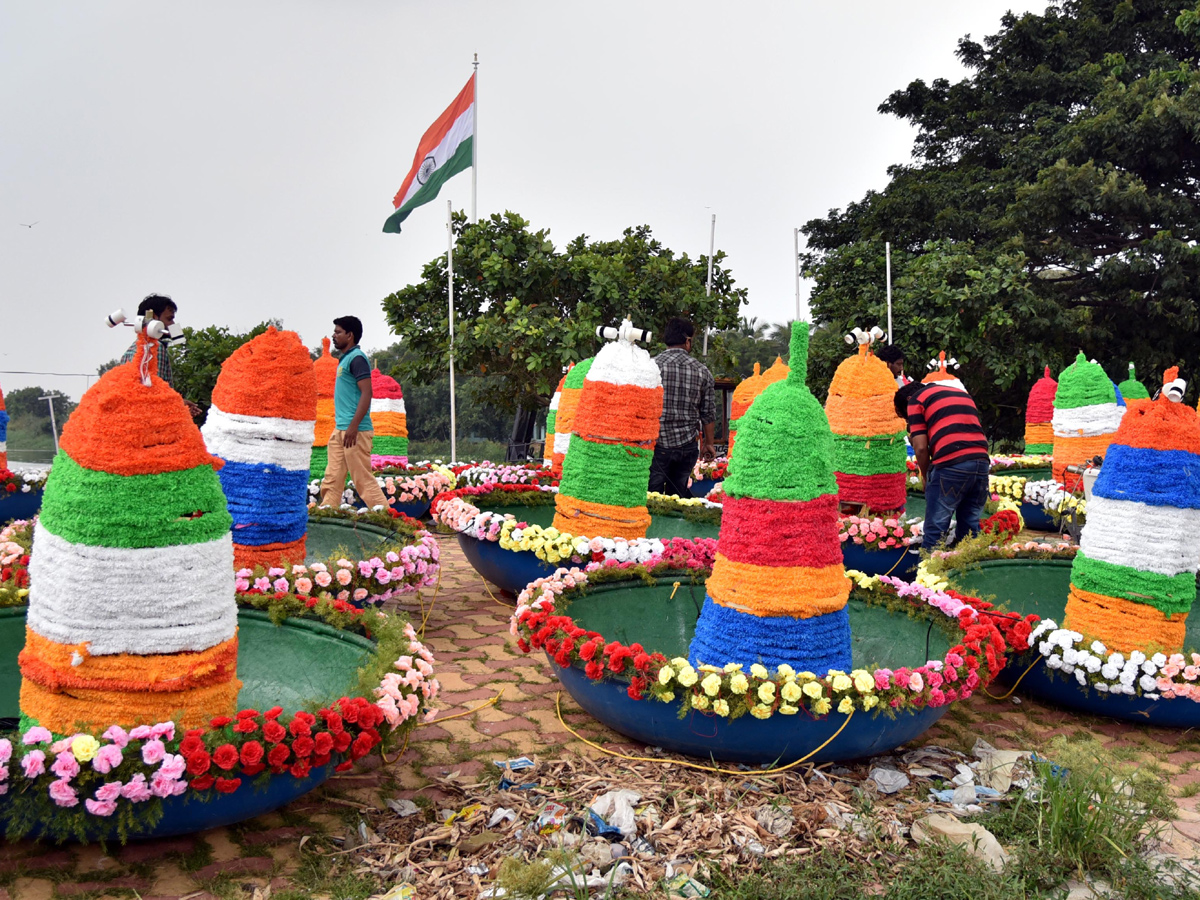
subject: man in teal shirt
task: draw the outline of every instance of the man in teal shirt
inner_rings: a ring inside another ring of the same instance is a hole
[[[334,394],[335,428],[328,443],[328,462],[321,488],[320,506],[340,506],[348,470],[355,490],[368,508],[387,507],[387,501],[371,470],[371,451],[373,440],[373,427],[369,414],[372,392],[371,369],[369,361],[358,345],[363,333],[361,320],[353,316],[343,316],[333,320],[332,342],[340,355]]]

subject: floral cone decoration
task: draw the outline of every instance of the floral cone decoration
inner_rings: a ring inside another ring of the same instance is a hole
[[[372,455],[407,458],[408,452],[408,435],[405,406],[401,387],[397,380],[374,368],[371,373],[372,385],[372,399],[370,405],[370,416],[374,429]]]
[[[1075,361],[1061,373],[1054,401],[1053,425],[1054,439],[1052,472],[1055,480],[1072,491],[1080,484],[1081,476],[1066,471],[1067,465],[1078,465],[1098,454],[1104,455],[1119,426],[1125,409],[1118,405],[1115,387],[1100,365],[1088,361],[1081,351]]]
[[[733,391],[731,402],[729,425],[728,454],[732,454],[736,435],[737,423],[763,388],[761,368],[760,364],[756,362],[753,368],[753,374],[742,380]]]
[[[1167,654],[1182,651],[1187,615],[1196,596],[1196,578],[1200,557],[1195,537],[1200,521],[1200,418],[1181,401],[1184,385],[1175,367],[1164,374],[1164,385],[1178,387],[1176,392],[1165,388],[1157,400],[1128,409],[1110,446],[1092,492],[1078,553],[1072,565],[1071,586],[1065,613],[1065,627],[1103,642],[1109,651],[1157,650]]]
[[[0,388],[0,470],[7,469],[8,463],[6,447],[7,428],[9,417],[5,409],[3,390]]]
[[[548,410],[546,425],[546,438],[544,448],[543,466],[548,469],[553,468],[556,436],[556,426],[557,416],[566,379],[571,367],[570,365],[564,373],[557,386]]]
[[[25,647],[20,654],[22,731],[37,724],[57,734],[161,722],[181,717],[184,728],[204,725],[212,716],[233,714],[240,683],[236,677],[237,644],[231,520],[216,472],[222,462],[210,455],[180,396],[157,375],[158,344],[142,334],[135,360],[109,370],[86,392],[64,428],[34,533]]]
[[[309,467],[316,414],[316,388],[313,362],[297,333],[272,328],[242,345],[224,363],[212,394],[212,404],[202,431],[209,450],[226,462],[219,475],[234,522],[234,553],[237,568],[271,567],[305,561]]]
[[[650,465],[658,435],[663,399],[660,371],[647,352],[634,343],[636,331],[626,318],[617,331],[617,339],[605,345],[592,361],[584,381],[575,416],[569,448],[564,461],[562,481],[555,502],[554,529],[577,536],[633,539],[645,537],[651,518],[646,505]]]
[[[590,358],[572,367],[563,379],[558,409],[556,417],[551,472],[553,478],[561,479],[563,475],[563,465],[569,448],[576,415],[585,379],[595,359]]]
[[[844,572],[838,520],[838,485],[834,470],[835,439],[820,404],[806,387],[808,323],[793,324],[789,377],[763,391],[743,416],[739,439],[724,482],[726,497],[713,572],[707,582],[707,595],[688,654],[694,664],[720,665],[759,662],[769,667],[785,664],[823,676],[829,669],[851,669],[850,628],[846,604],[851,585]]]
[[[922,380],[923,385],[937,383],[944,387],[951,387],[966,391],[965,387],[959,378],[949,372],[949,368],[958,369],[960,364],[953,358],[947,360],[945,351],[941,351],[937,359],[931,360],[928,365],[930,371]]]
[[[858,342],[858,353],[842,362],[835,371],[825,408],[834,441],[834,460],[839,498],[842,502],[865,505],[875,512],[902,509],[906,501],[905,477],[907,458],[905,422],[896,416],[893,401],[897,385],[888,367],[871,352],[869,344],[883,333],[876,327],[869,333],[856,328],[846,339],[848,343]]]
[[[326,336],[322,341],[322,354],[313,364],[316,381],[317,402],[313,446],[310,462],[310,478],[319,480],[323,477],[327,464],[327,446],[335,427],[335,417],[334,396],[337,373],[338,361],[330,353],[330,339]]]
[[[1051,454],[1053,450],[1054,436],[1052,422],[1055,395],[1059,383],[1053,379],[1049,366],[1045,366],[1043,377],[1036,381],[1030,391],[1027,403],[1024,452],[1029,455],[1040,454]]]
[[[1126,409],[1130,410],[1150,402],[1150,395],[1146,387],[1137,379],[1135,366],[1132,361],[1128,365],[1129,377],[1118,385],[1117,389],[1125,401]]]

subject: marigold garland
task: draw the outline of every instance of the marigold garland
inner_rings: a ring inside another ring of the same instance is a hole
[[[1130,407],[1125,414],[1093,489],[1078,554],[1072,567],[1071,590],[1065,613],[1065,626],[1122,652],[1161,650],[1170,654],[1182,648],[1188,613],[1195,599],[1200,553],[1195,546],[1195,532],[1200,523],[1200,421],[1190,408],[1170,401],[1165,391],[1158,400]],[[1174,380],[1178,369],[1168,369],[1163,383]]]
[[[557,529],[590,536],[643,537],[651,519],[644,499],[662,410],[663,394],[660,371],[646,351],[628,340],[620,339],[606,344],[592,361],[585,375],[573,419],[572,434],[563,465],[554,525]],[[579,367],[570,373],[564,387],[564,395]]]

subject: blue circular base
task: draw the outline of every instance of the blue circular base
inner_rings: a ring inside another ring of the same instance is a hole
[[[690,756],[751,764],[784,764],[801,759],[830,738],[846,721],[846,716],[832,712],[819,720],[802,713],[793,716],[775,715],[763,721],[745,715],[733,721],[691,710],[683,719],[678,718],[679,702],[663,703],[655,699],[633,700],[627,695],[625,682],[614,681],[593,682],[580,668],[560,668],[548,657],[560,680],[579,706],[606,726],[643,743]],[[837,737],[809,759],[814,763],[848,760],[881,754],[919,736],[937,721],[949,706],[897,713],[894,718],[859,711]]]
[[[40,509],[43,494],[42,490],[32,490],[28,492],[0,493],[0,524],[19,519],[31,519]]]
[[[1038,531],[1053,532],[1059,531],[1059,527],[1053,518],[1042,506],[1029,503],[1023,501],[1020,506],[1020,513],[1024,521],[1026,529]]]
[[[704,498],[717,486],[723,482],[712,479],[702,479],[693,482],[690,488],[691,496],[698,498]]]
[[[530,583],[538,578],[550,576],[558,567],[542,561],[531,551],[515,551],[503,549],[498,542],[480,540],[459,532],[457,540],[467,559],[479,574],[502,590],[517,595]]]
[[[909,581],[915,576],[920,559],[919,553],[908,547],[891,548],[882,550],[869,550],[848,540],[842,544],[844,564],[846,568],[860,571],[868,575],[888,575]]]
[[[1156,700],[1133,696],[1105,694],[1090,687],[1086,688],[1079,685],[1074,676],[1048,669],[1041,654],[1027,652],[1011,659],[997,677],[994,683],[1008,687],[1021,678],[1017,691],[1049,704],[1094,715],[1120,719],[1146,725],[1181,728],[1200,728],[1200,704],[1187,698],[1160,699]],[[1028,673],[1021,677],[1035,660],[1041,660]]]
[[[419,519],[428,514],[431,506],[431,501],[416,501],[405,503],[394,503],[390,505],[394,510],[412,518]]]

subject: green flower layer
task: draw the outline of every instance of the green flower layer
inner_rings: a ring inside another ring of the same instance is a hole
[[[770,386],[759,395],[738,422],[737,437],[723,489],[728,496],[736,498],[749,497],[760,499],[806,501],[838,492],[834,472],[834,439],[824,410],[805,385],[808,347],[808,325],[800,323],[793,326],[789,363],[791,371],[787,378]]]
[[[323,478],[328,462],[328,456],[327,447],[313,447],[310,459],[310,480],[319,479]]]
[[[372,454],[386,456],[406,456],[408,452],[409,438],[390,435],[381,436],[376,433],[372,443]]]
[[[578,390],[582,389],[585,377],[589,371],[594,361],[594,357],[585,360],[574,366],[567,375],[564,385],[564,389],[573,389]]]
[[[1059,377],[1057,390],[1054,400],[1054,409],[1068,409],[1117,402],[1114,385],[1099,364],[1089,362],[1081,351],[1073,363],[1064,370]]]
[[[1139,570],[1089,558],[1081,551],[1076,556],[1072,566],[1071,583],[1084,590],[1111,597],[1116,597],[1153,607],[1166,615],[1189,611],[1196,597],[1196,575],[1186,571],[1173,576]]]
[[[83,468],[61,450],[55,459],[43,499],[40,522],[48,531],[70,542],[94,546],[130,548],[163,547],[209,542],[229,533],[233,524],[216,471],[208,465],[164,474],[123,476]]]
[[[581,500],[629,508],[645,507],[653,450],[618,444],[592,443],[574,434],[564,461],[561,493]]]
[[[907,452],[903,431],[888,435],[879,435],[867,437],[834,434],[834,465],[837,472],[864,476],[904,472],[906,468]]]
[[[1129,377],[1118,385],[1118,388],[1125,399],[1149,399],[1150,395],[1146,387],[1137,379],[1136,370],[1134,364],[1130,362],[1129,369]]]
[[[1026,444],[1024,448],[1024,453],[1028,455],[1036,455],[1041,454],[1048,455],[1053,453],[1053,444],[1038,444]]]

